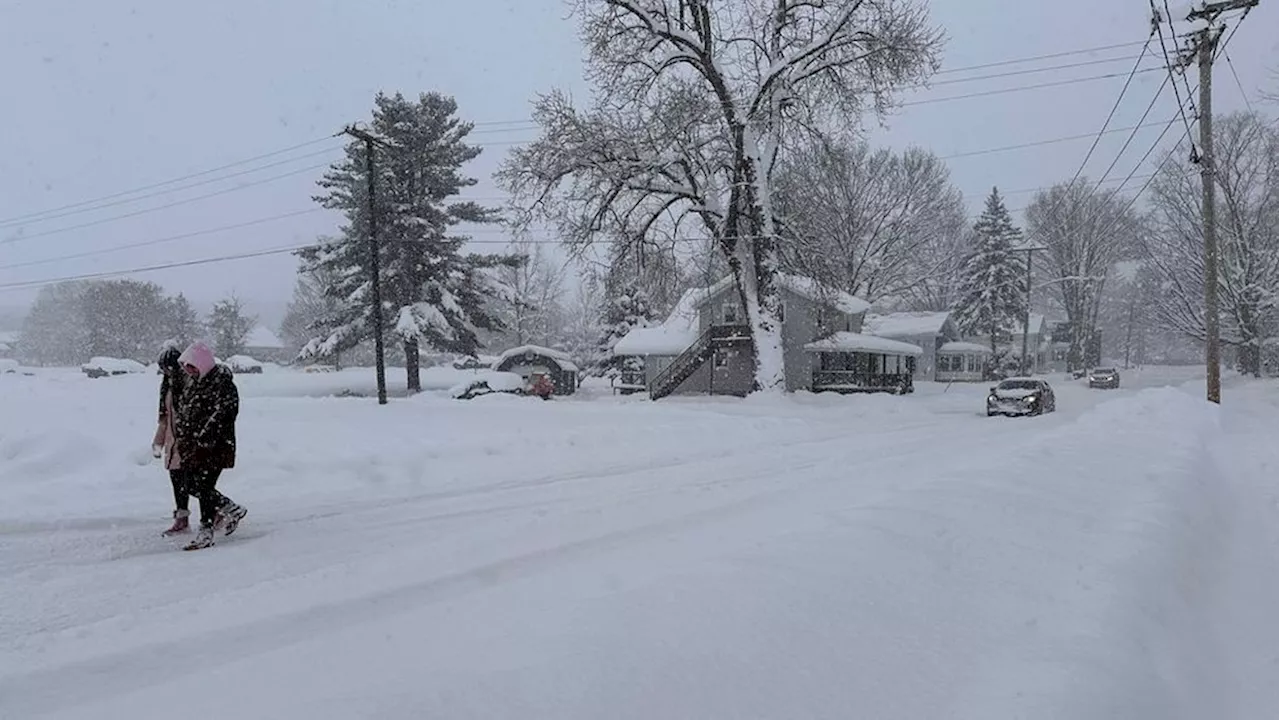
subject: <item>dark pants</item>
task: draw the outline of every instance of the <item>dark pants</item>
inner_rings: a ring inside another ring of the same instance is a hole
[[[216,489],[216,484],[221,474],[222,470],[218,468],[202,468],[186,472],[186,485],[188,493],[198,499],[200,507],[201,525],[207,527],[212,527],[219,509],[230,501]]]
[[[180,470],[171,470],[169,472],[174,495],[176,509],[186,511],[189,507],[189,495],[187,487],[187,482],[186,473]]]

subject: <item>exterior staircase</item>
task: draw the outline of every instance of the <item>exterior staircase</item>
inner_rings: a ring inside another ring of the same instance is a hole
[[[705,331],[681,354],[649,383],[648,391],[651,400],[658,400],[671,394],[700,367],[709,360],[717,347],[724,345],[731,345],[750,340],[750,328],[744,325],[713,325]]]

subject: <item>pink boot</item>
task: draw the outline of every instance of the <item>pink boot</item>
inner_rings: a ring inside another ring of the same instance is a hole
[[[174,520],[172,525],[161,534],[167,537],[190,532],[189,523],[189,510],[175,510],[173,514]]]

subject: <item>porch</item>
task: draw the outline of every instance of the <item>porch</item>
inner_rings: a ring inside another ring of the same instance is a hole
[[[924,352],[921,348],[912,344],[851,332],[838,332],[827,338],[807,344],[804,350],[817,354],[817,363],[812,373],[811,389],[815,392],[855,393],[860,392],[888,392],[896,394],[913,393],[913,380],[917,358]]]
[[[953,341],[942,345],[938,350],[937,369],[935,379],[940,382],[978,382],[986,379],[992,356],[991,348],[976,343],[961,341]]]

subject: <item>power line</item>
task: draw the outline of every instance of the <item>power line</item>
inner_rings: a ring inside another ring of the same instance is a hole
[[[1138,130],[1135,128],[1129,135],[1111,163],[1099,178],[1093,189],[1096,192],[1120,160],[1136,135]],[[1143,124],[1159,99],[1162,96],[1165,85],[1169,83],[1171,76],[1164,79],[1139,120],[1138,125]],[[1178,109],[1181,111],[1181,104]]]
[[[297,169],[289,172],[213,192],[123,214],[28,235],[17,236],[0,241],[1,246],[96,226],[156,212],[177,206],[191,203],[261,185],[328,166],[328,162]]]
[[[240,166],[331,140],[331,135],[320,138],[212,168],[100,197],[11,218],[0,221],[6,225],[15,221],[42,216],[47,214],[135,194],[194,178],[206,176],[220,171]]]
[[[1047,72],[1103,64],[1114,63],[1134,58],[1127,56],[1083,61],[1038,68],[1033,68],[969,77],[958,78],[929,83],[922,83],[904,86],[904,88],[930,88],[945,85],[994,79]]]
[[[0,270],[5,270],[42,265],[108,254],[125,250],[158,245],[191,238],[245,228],[280,220],[325,211],[321,206],[301,210],[219,227],[205,229],[134,243],[55,257],[4,265],[0,265]]]
[[[226,175],[207,179],[134,197],[73,209],[27,221],[0,221],[0,228],[47,221],[96,211],[111,207],[135,203],[143,200],[210,184],[216,183],[292,163],[304,159],[332,153],[340,148],[336,147],[302,155],[261,166],[240,171]],[[241,185],[240,187],[248,187],[253,185]]]
[[[1063,86],[1114,78],[1126,77],[1127,73],[1110,73],[1059,81],[1055,81],[973,93],[905,102],[899,104],[903,106],[911,106],[997,95],[1046,88]],[[1133,74],[1142,74],[1153,72],[1162,71],[1164,68],[1147,68],[1136,70]]]
[[[947,69],[941,69],[935,74],[943,74],[973,70],[1057,58],[1136,46],[1142,45],[1141,40],[1122,43],[1093,47],[1020,58],[998,61]]]
[[[1047,139],[1012,145],[955,153],[939,157],[940,160],[948,160],[996,153],[1023,149],[1095,137],[1098,133],[1091,133]],[[1107,134],[1159,126],[1162,123],[1150,123],[1118,128],[1105,129],[1102,134]]]
[[[28,289],[65,282],[98,279],[177,268],[187,267],[282,254],[317,246],[312,244],[283,247],[253,252],[219,256],[195,260],[174,262],[114,271],[107,271],[65,276],[32,281],[28,281],[0,284],[0,290]]]
[[[1240,80],[1229,55],[1224,48],[1223,53],[1229,67],[1232,75],[1245,103],[1248,110],[1253,113],[1253,106]]]

